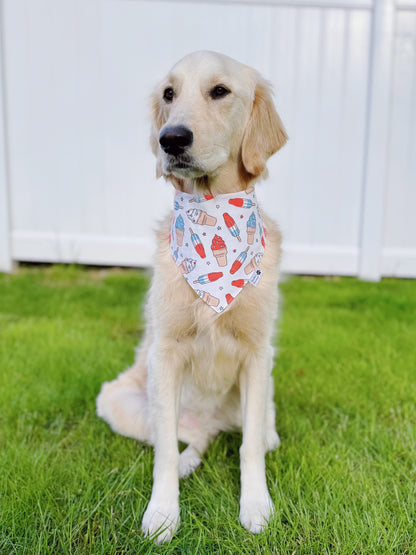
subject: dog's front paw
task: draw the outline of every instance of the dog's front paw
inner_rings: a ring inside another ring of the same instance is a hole
[[[171,540],[172,537],[178,529],[180,523],[179,506],[177,503],[169,505],[156,502],[151,500],[144,514],[142,522],[142,530],[145,536],[153,540],[157,545]]]
[[[240,522],[245,528],[253,533],[260,533],[267,527],[268,522],[274,511],[273,503],[269,494],[266,492],[261,496],[249,496],[241,499],[240,508]]]

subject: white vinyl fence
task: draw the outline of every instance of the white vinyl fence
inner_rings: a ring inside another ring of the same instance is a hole
[[[154,223],[166,213],[171,201],[171,186],[154,178],[154,161],[148,145],[148,95],[155,84],[176,61],[190,51],[205,49],[220,51],[256,68],[274,84],[277,108],[291,137],[287,146],[270,161],[270,178],[258,186],[258,194],[279,224],[284,234],[284,272],[355,275],[371,280],[386,276],[416,277],[416,0],[212,0],[199,1],[117,0],[0,0],[0,270],[10,270],[14,261],[40,261],[147,266],[152,262]]]

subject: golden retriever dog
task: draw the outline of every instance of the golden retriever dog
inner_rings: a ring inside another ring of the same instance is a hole
[[[246,231],[240,222],[224,214],[223,220],[205,213],[204,202],[213,202],[212,210],[219,209],[221,202],[237,210],[255,206],[253,194],[255,182],[266,174],[266,160],[286,143],[287,135],[273,104],[269,85],[255,70],[221,54],[204,51],[188,55],[176,64],[152,94],[151,146],[157,160],[157,176],[162,175],[173,184],[176,191],[174,210],[159,226],[153,276],[146,307],[147,326],[135,363],[111,382],[104,383],[97,399],[97,413],[118,433],[152,444],[155,450],[152,495],[142,521],[142,531],[158,543],[170,540],[180,524],[179,495],[179,478],[187,476],[197,468],[206,449],[220,431],[242,429],[240,521],[245,528],[255,533],[262,532],[274,511],[265,476],[265,453],[280,444],[275,428],[274,387],[272,375],[274,349],[272,345],[278,298],[277,286],[281,240],[277,226],[259,208],[255,215],[264,227],[260,231],[264,249],[246,273],[256,268],[257,279],[233,280],[232,291],[239,289],[238,295],[227,293],[227,306],[220,306],[214,294],[200,291],[209,280],[208,275],[225,279],[250,256],[254,235],[249,236],[250,219]],[[190,279],[186,272],[199,270],[178,261],[170,243],[176,232],[178,245],[184,232],[173,226],[175,210],[181,209],[181,199],[195,207],[184,213],[191,236],[188,247],[196,249],[195,258],[206,258],[201,262],[222,265],[226,248],[219,248],[212,259],[209,244],[201,253],[197,245],[205,239],[205,230],[211,227],[220,239],[243,241],[239,259],[237,249],[228,247],[228,258],[237,260],[228,273],[226,269]],[[179,454],[178,439],[188,446]]]

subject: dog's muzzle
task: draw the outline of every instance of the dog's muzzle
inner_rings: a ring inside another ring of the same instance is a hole
[[[159,143],[164,152],[173,156],[179,156],[185,153],[186,150],[189,149],[193,142],[193,132],[184,126],[175,126],[173,127],[168,127],[162,130],[159,137]]]

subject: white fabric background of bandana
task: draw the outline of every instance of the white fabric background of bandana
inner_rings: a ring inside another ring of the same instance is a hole
[[[225,311],[234,298],[240,293],[258,267],[264,252],[265,241],[263,220],[259,211],[254,188],[240,193],[200,197],[185,193],[177,192],[174,198],[174,214],[171,231],[170,247],[173,258],[191,287],[195,290],[199,297],[218,313]]]

